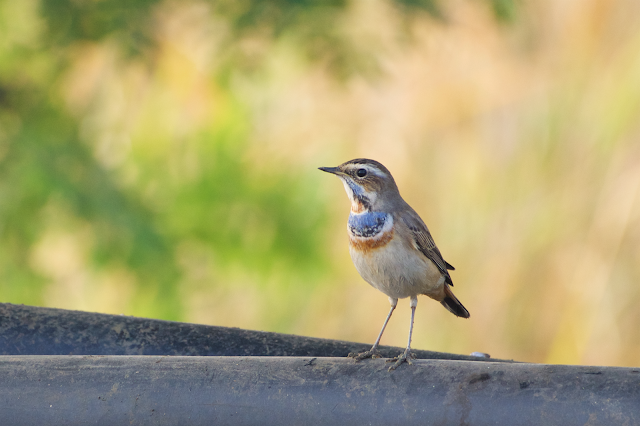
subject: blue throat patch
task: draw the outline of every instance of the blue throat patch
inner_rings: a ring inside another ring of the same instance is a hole
[[[361,237],[372,237],[378,234],[381,230],[386,222],[387,214],[380,212],[371,212],[370,211],[360,214],[351,213],[348,222],[348,229],[354,236]]]

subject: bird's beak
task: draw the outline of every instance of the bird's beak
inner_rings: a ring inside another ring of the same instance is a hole
[[[342,172],[339,167],[319,167],[319,170],[329,173],[335,174],[337,175],[342,174]]]

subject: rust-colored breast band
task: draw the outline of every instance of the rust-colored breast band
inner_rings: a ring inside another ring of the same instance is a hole
[[[394,232],[392,228],[391,230],[383,234],[378,238],[362,238],[354,237],[350,235],[350,246],[356,250],[366,254],[373,250],[383,247],[390,242],[393,238]]]

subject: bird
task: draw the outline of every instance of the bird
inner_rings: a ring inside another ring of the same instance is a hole
[[[365,281],[388,297],[391,307],[375,342],[370,350],[360,353],[350,353],[349,357],[354,358],[356,362],[369,358],[380,358],[377,349],[385,329],[397,305],[398,299],[410,298],[411,320],[407,346],[403,353],[387,361],[395,363],[388,368],[394,370],[405,362],[412,364],[411,341],[418,295],[425,295],[439,302],[449,311],[458,317],[469,318],[470,314],[452,292],[453,281],[448,271],[456,269],[444,259],[424,222],[411,206],[402,198],[393,176],[385,166],[374,160],[359,157],[335,167],[319,167],[319,170],[336,175],[342,182],[351,203],[351,209],[347,224],[350,256],[358,272]]]

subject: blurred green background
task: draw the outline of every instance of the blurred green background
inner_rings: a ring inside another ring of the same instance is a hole
[[[640,3],[631,0],[574,2],[493,0],[430,1],[426,0],[284,0],[248,1],[0,0],[0,301],[222,325],[373,343],[388,309],[388,299],[362,281],[350,262],[345,225],[350,205],[339,180],[316,170],[358,157],[376,158],[392,171],[406,200],[423,216],[446,259],[455,266],[455,292],[472,314],[470,320],[457,319],[428,298],[419,299],[413,347],[463,353],[479,351],[523,361],[638,366],[640,357]],[[402,300],[383,338],[383,344],[405,345],[410,311]]]

